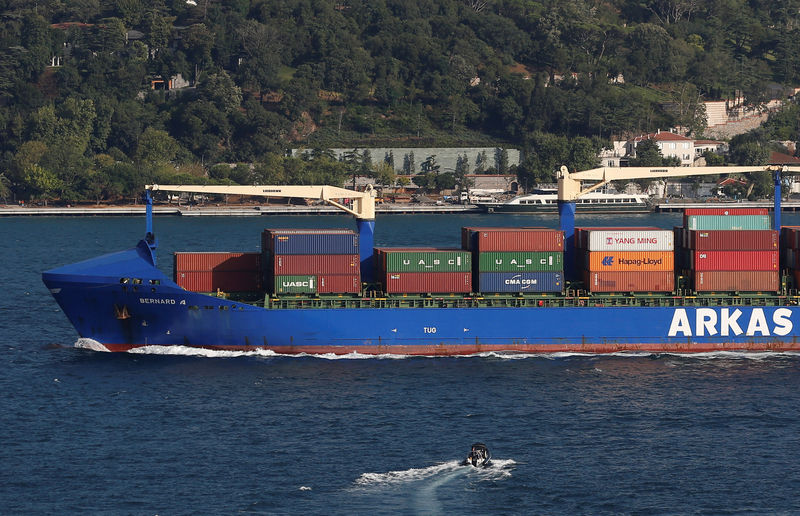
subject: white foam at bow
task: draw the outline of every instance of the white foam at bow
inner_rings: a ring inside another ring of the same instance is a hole
[[[75,348],[86,349],[94,351],[103,352],[110,352],[109,349],[99,342],[92,339],[86,338],[79,338],[74,345]]]

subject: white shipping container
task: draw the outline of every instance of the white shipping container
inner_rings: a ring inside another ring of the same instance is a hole
[[[674,234],[672,230],[588,230],[588,243],[587,247],[589,251],[674,251]]]

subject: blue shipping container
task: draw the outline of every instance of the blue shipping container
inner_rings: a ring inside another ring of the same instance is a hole
[[[559,272],[524,272],[520,273],[510,272],[483,272],[478,275],[478,285],[477,290],[480,292],[561,292],[563,289],[563,274]]]
[[[328,254],[359,254],[358,235],[351,233],[314,234],[306,233],[270,233],[269,238],[269,251],[274,255],[282,254],[297,255]]]

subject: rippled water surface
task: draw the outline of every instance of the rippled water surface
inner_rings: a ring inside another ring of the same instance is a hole
[[[111,514],[648,514],[764,514],[800,512],[800,437],[800,356],[792,354],[612,355],[485,355],[459,358],[383,357],[287,357],[266,353],[202,353],[182,348],[115,354],[92,351],[77,336],[40,281],[42,270],[134,245],[145,229],[139,218],[0,218],[4,246],[0,283],[1,391],[0,514],[104,513]],[[257,251],[263,227],[354,227],[347,217],[197,218],[157,217],[160,265],[169,275],[173,250]],[[459,245],[461,225],[557,225],[555,217],[531,216],[380,216],[376,226],[376,245]],[[678,215],[642,215],[625,217],[595,216],[577,224],[677,226]],[[482,470],[457,466],[474,441],[484,441],[494,453],[493,467]],[[784,224],[798,224],[800,217],[785,214]]]

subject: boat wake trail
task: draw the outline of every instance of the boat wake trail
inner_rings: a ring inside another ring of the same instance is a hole
[[[440,474],[465,470],[457,461],[448,462],[423,468],[416,468],[400,471],[392,471],[384,473],[363,473],[354,483],[359,486],[388,485],[419,481]]]
[[[414,513],[431,514],[439,514],[444,513],[438,494],[438,490],[460,479],[464,482],[487,481],[495,481],[510,477],[515,461],[509,460],[493,460],[491,466],[484,468],[476,468],[469,466],[462,466],[459,461],[452,461],[423,468],[418,468],[380,473],[363,473],[354,483],[354,488],[363,491],[381,490],[385,495],[388,490],[404,494],[399,497],[409,502]]]
[[[464,466],[458,461],[451,461],[427,467],[381,473],[364,473],[354,482],[355,486],[364,487],[370,486],[393,485],[416,482],[434,477],[448,476],[475,475],[488,479],[498,479],[510,477],[515,461],[511,459],[492,459],[490,466],[485,468],[476,468]]]

